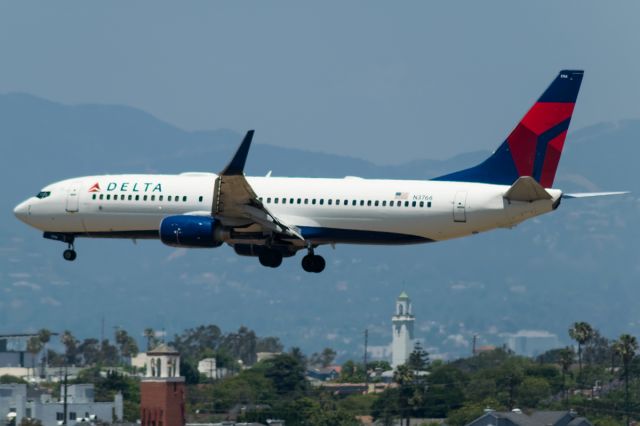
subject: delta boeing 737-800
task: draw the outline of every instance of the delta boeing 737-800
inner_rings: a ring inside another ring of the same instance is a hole
[[[509,228],[527,219],[552,211],[559,206],[561,199],[616,194],[621,192],[568,194],[552,187],[584,71],[565,70],[561,72],[497,150],[480,165],[429,180],[383,180],[348,177],[341,179],[267,177],[246,177],[243,172],[254,132],[249,130],[227,167],[219,173],[185,173],[178,175],[105,175],[74,178],[47,185],[35,196],[19,204],[13,212],[20,220],[44,232],[43,237],[67,243],[63,258],[72,262],[76,257],[74,243],[77,237],[127,238],[131,239],[152,238],[174,247],[203,248],[230,244],[238,255],[258,257],[261,265],[277,268],[285,258],[305,249],[302,266],[307,272],[321,272],[325,267],[324,259],[314,252],[319,246],[329,244],[405,244],[441,241],[499,228]]]

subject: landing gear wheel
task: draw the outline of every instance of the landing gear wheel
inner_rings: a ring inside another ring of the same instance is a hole
[[[276,268],[280,266],[283,260],[282,254],[277,251],[273,250],[264,250],[259,256],[259,260],[261,264],[266,267]]]
[[[305,256],[304,256],[302,260],[302,267],[304,271],[309,272],[314,272],[313,267],[313,259],[314,255],[310,254]]]
[[[63,258],[68,261],[73,261],[76,259],[77,255],[76,251],[72,249],[68,249],[63,252]]]
[[[325,269],[326,263],[322,256],[311,254],[307,254],[309,255],[304,256],[302,260],[302,268],[307,272],[320,273]]]

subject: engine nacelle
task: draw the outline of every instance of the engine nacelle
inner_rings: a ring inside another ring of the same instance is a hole
[[[220,226],[214,218],[201,216],[177,215],[165,217],[161,222],[159,233],[161,241],[167,245],[175,247],[190,247],[194,248],[203,247],[219,247],[223,242],[220,237],[221,231]]]

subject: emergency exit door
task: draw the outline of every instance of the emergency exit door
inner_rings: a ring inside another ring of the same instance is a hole
[[[458,191],[455,196],[453,207],[453,216],[454,222],[466,222],[466,207],[467,191]]]

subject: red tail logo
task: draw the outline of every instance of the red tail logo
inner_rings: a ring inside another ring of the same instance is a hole
[[[88,192],[99,192],[101,191],[100,186],[98,182],[97,181],[94,185],[89,188]]]

